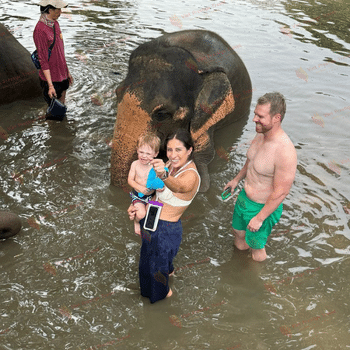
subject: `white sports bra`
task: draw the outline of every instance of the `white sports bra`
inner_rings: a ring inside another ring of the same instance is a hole
[[[184,200],[180,199],[174,195],[174,193],[165,185],[164,191],[160,192],[157,191],[156,200],[160,199],[159,200],[164,203],[175,207],[181,207],[190,205],[193,199],[197,193],[199,189],[201,181],[200,176],[197,170],[193,168],[182,170],[184,168],[193,161],[190,161],[184,165],[174,177],[176,178],[177,176],[186,171],[191,171],[189,170],[195,171],[198,176],[199,180],[198,186],[196,192],[192,198],[191,200]]]

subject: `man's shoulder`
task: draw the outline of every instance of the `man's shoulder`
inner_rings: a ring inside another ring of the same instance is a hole
[[[256,133],[252,141],[251,142],[251,143],[256,142],[260,140],[264,141],[262,140],[264,140],[264,135],[261,133]]]
[[[286,151],[291,151],[296,153],[295,147],[293,143],[287,134],[283,131],[279,137],[278,140],[279,146],[280,144],[280,150],[281,148],[284,149]]]
[[[252,140],[250,141],[249,150],[254,149],[260,145],[264,142],[264,138],[263,134],[256,133],[256,134]]]
[[[279,162],[285,162],[286,160],[294,162],[296,162],[297,156],[296,150],[294,145],[293,143],[287,134],[283,131],[283,133],[279,136],[277,141],[278,145],[276,149],[276,156],[277,154],[276,161]]]

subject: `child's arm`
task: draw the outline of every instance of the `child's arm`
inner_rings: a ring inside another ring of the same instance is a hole
[[[149,191],[148,190],[145,186],[139,184],[135,181],[136,171],[136,162],[138,161],[134,161],[131,166],[128,177],[128,183],[131,187],[135,189],[135,191],[140,192],[147,195]]]

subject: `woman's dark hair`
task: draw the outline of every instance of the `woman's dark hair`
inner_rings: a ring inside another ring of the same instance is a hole
[[[46,5],[48,6],[40,6],[40,12],[43,13],[49,13],[50,8],[51,9],[55,10],[56,8],[51,5]]]
[[[165,143],[166,147],[167,147],[168,142],[173,139],[176,139],[182,142],[187,150],[189,150],[192,146],[192,151],[189,157],[189,159],[193,159],[194,143],[192,137],[189,131],[185,129],[181,128],[182,129],[178,129],[168,136]]]

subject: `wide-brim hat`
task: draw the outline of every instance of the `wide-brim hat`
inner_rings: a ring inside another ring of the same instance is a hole
[[[68,5],[69,4],[62,0],[41,0],[39,4],[38,5],[45,7],[49,5],[50,5],[58,9],[64,8],[68,6]]]

